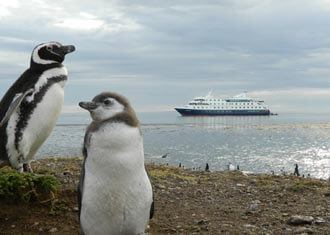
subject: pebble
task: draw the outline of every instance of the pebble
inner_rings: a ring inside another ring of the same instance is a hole
[[[203,219],[197,222],[198,225],[203,225],[208,223],[208,220],[203,220]]]
[[[311,228],[301,227],[299,228],[298,228],[294,230],[294,234],[312,234],[313,232],[313,230]]]
[[[330,192],[327,192],[325,193],[324,194],[325,197],[330,197]]]
[[[250,224],[247,224],[243,225],[244,228],[249,229],[254,229],[258,227],[255,226]]]
[[[77,207],[73,207],[73,211],[78,212],[79,210],[79,208]]]
[[[253,185],[257,183],[257,180],[253,179],[252,178],[249,182],[250,184],[254,184]]]
[[[39,222],[35,222],[32,226],[31,224],[31,227],[34,227],[39,225]]]
[[[17,226],[15,225],[11,225],[11,228],[15,228]]]
[[[73,174],[69,171],[64,171],[63,174],[64,176],[69,175],[69,176]]]
[[[259,204],[262,202],[258,200],[253,200],[255,201],[252,201],[247,211],[245,212],[248,214],[253,213],[251,212],[256,212],[259,208]]]
[[[290,217],[287,223],[290,225],[297,225],[312,224],[312,223],[314,219],[312,216],[305,216],[299,215],[295,215]]]
[[[58,231],[58,229],[54,227],[49,230],[50,233],[54,233]]]
[[[327,222],[323,219],[324,218],[318,217],[314,220],[315,224],[319,225]]]
[[[166,189],[166,187],[165,186],[161,184],[157,184],[156,186],[160,189]]]

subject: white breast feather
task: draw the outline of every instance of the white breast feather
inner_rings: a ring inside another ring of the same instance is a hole
[[[108,125],[107,127],[92,134],[85,166],[85,177],[81,216],[81,224],[86,234],[138,234],[143,233],[148,222],[151,202],[152,202],[152,188],[144,167],[144,160],[143,141],[138,128],[130,127],[125,124],[116,124]]]
[[[37,94],[44,85],[48,82],[49,78],[55,77],[58,76],[67,76],[68,74],[67,70],[65,67],[61,67],[59,68],[55,68],[47,70],[40,76],[37,82],[34,87],[34,91],[31,95],[26,98],[27,101],[30,102],[34,99],[35,94]],[[63,81],[62,83],[61,81],[62,87],[64,87],[65,83],[65,81]]]
[[[7,145],[6,144],[10,162],[15,168],[19,168],[23,162],[17,159],[19,155],[22,155],[24,162],[31,160],[38,149],[47,138],[52,130],[60,113],[64,98],[64,82],[56,83],[51,86],[44,95],[40,103],[38,103],[32,114],[24,131],[22,138],[19,143],[19,152],[15,147],[15,130],[19,115],[18,116],[19,109],[13,113],[8,122],[6,131],[8,136]],[[65,67],[49,69],[43,73],[34,87],[34,93],[26,99],[30,103],[37,92],[40,91],[41,87],[45,85],[49,79],[56,76],[67,75],[67,71]]]

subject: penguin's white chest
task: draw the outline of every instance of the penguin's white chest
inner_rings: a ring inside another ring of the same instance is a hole
[[[28,158],[31,158],[46,139],[50,134],[55,125],[61,111],[62,106],[64,99],[64,89],[59,83],[55,83],[48,89],[40,103],[38,103],[31,116],[24,132],[22,140],[26,142],[27,145],[30,145],[30,153]]]
[[[144,161],[143,142],[140,134],[138,128],[129,127],[125,124],[116,123],[107,127],[92,134],[87,154],[85,165],[84,191],[82,197],[81,223],[83,230],[86,234],[142,234],[148,222],[150,210],[150,206],[152,202],[152,191],[151,184],[144,168]]]
[[[26,97],[26,101],[32,106],[34,101],[35,105],[26,122],[26,124],[22,129],[17,126],[20,120],[25,115],[19,107],[8,120],[7,131],[7,149],[10,162],[16,169],[21,168],[22,164],[31,160],[39,148],[49,135],[54,127],[61,111],[64,98],[64,87],[65,81],[53,82],[46,90],[42,96],[40,101],[36,101],[39,92],[46,87],[48,82],[54,77],[67,76],[67,70],[64,67],[60,68],[55,68],[44,72],[40,77],[38,81],[35,85],[33,94]],[[20,132],[19,139],[15,133]]]

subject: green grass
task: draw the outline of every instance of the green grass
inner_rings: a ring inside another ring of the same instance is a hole
[[[54,176],[48,175],[44,175],[40,176],[29,173],[21,173],[16,170],[9,168],[2,168],[0,171],[0,199],[12,201],[22,201],[27,202],[36,201],[43,202],[48,201],[54,198],[54,194],[60,184],[58,180]]]

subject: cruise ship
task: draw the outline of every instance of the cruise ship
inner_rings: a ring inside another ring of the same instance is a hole
[[[208,116],[219,115],[271,115],[271,113],[267,106],[264,103],[264,101],[250,98],[244,93],[240,94],[228,99],[222,99],[216,98],[212,96],[210,91],[206,96],[202,97],[196,97],[186,105],[183,107],[178,107],[174,109],[183,116],[193,116],[204,115]]]

